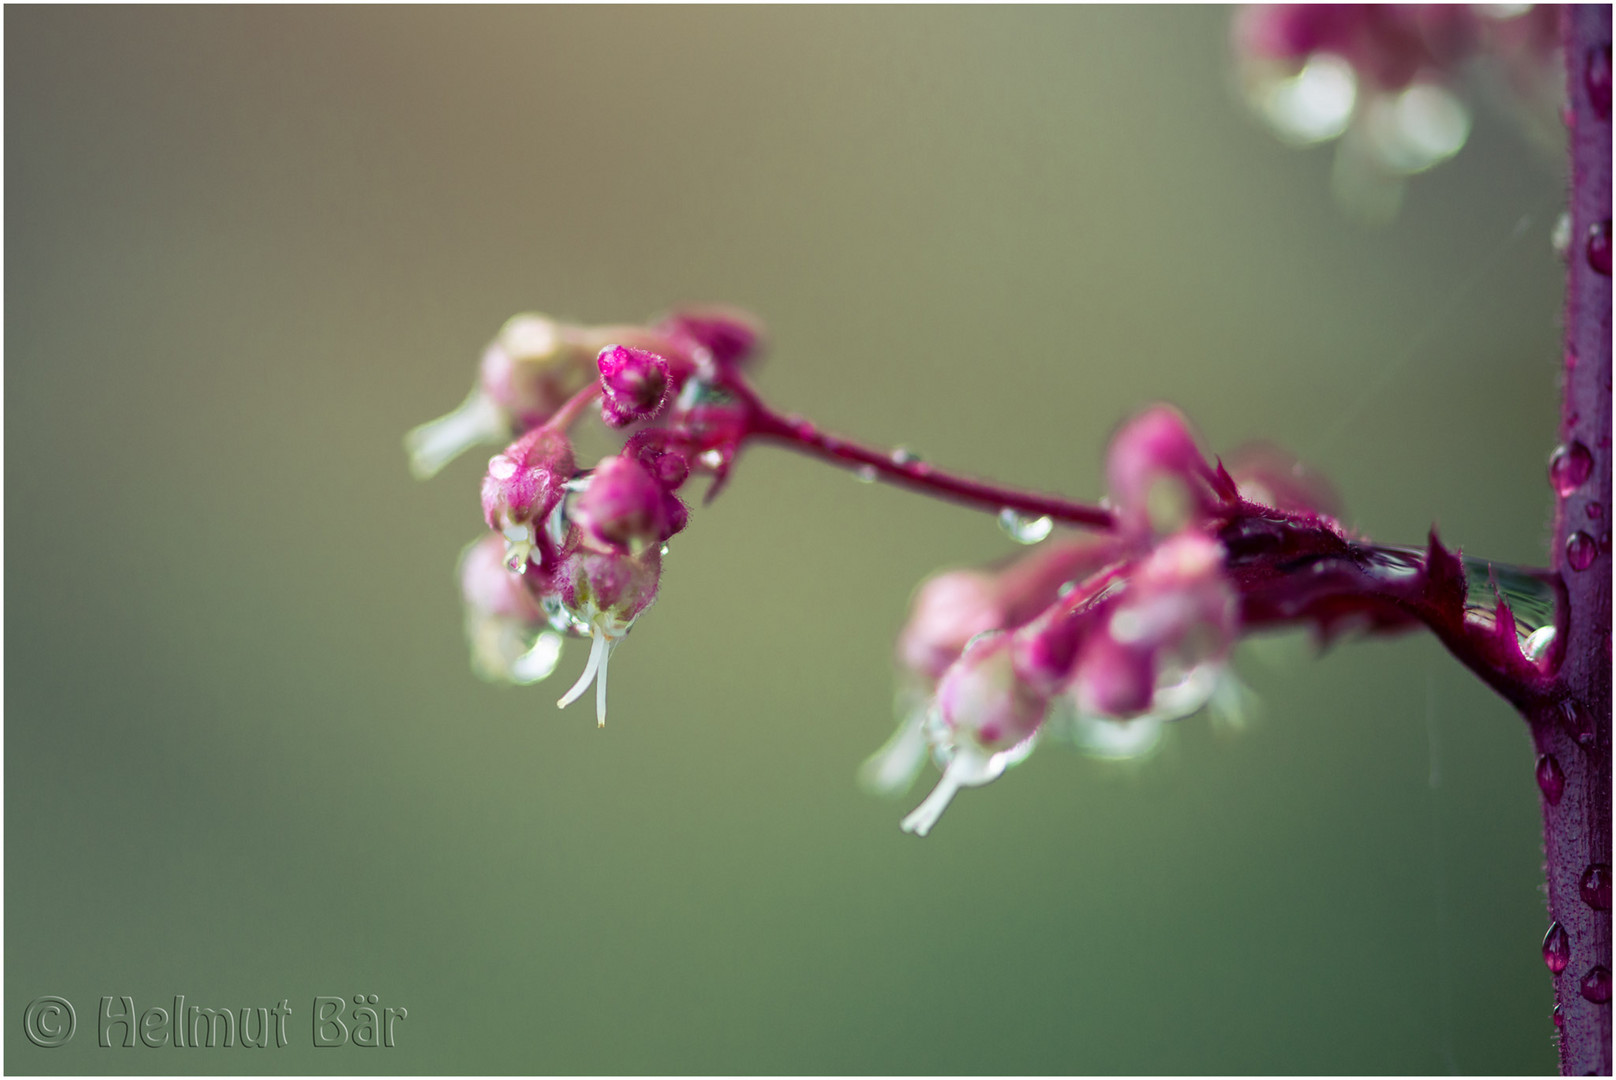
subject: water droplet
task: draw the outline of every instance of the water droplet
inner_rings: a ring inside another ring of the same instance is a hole
[[[1542,951],[1545,964],[1553,974],[1558,975],[1565,969],[1569,962],[1571,953],[1571,945],[1568,934],[1559,922],[1555,921],[1551,925],[1543,941]]]
[[[1589,568],[1597,557],[1598,547],[1596,541],[1585,532],[1575,531],[1567,538],[1565,548],[1566,561],[1573,570],[1581,571]]]
[[[1551,1018],[1554,1026],[1558,1029],[1563,1029],[1565,1021],[1561,1007],[1557,1004],[1552,1011]]]
[[[1543,754],[1538,760],[1536,768],[1536,779],[1541,792],[1551,807],[1558,804],[1563,794],[1565,782],[1564,773],[1553,754]]]
[[[1563,497],[1568,496],[1585,483],[1591,473],[1593,464],[1591,454],[1581,442],[1573,440],[1558,447],[1551,456],[1549,467],[1549,478],[1556,493]]]
[[[1521,643],[1521,650],[1526,659],[1533,661],[1537,661],[1545,655],[1556,637],[1556,629],[1551,625],[1541,627],[1527,636]]]
[[[878,471],[873,465],[863,465],[853,470],[853,475],[859,482],[869,484],[875,482],[878,477]]]
[[[1588,971],[1581,981],[1580,990],[1583,998],[1596,1003],[1605,1003],[1611,1000],[1612,993],[1610,969],[1603,965],[1596,965]]]
[[[1600,119],[1609,119],[1611,108],[1611,74],[1612,54],[1610,45],[1590,47],[1587,55],[1584,80],[1592,109]]]
[[[922,460],[920,456],[908,448],[900,446],[891,452],[890,458],[893,463],[901,467],[917,463]]]
[[[1586,515],[1591,519],[1598,519],[1602,517],[1604,508],[1602,504],[1598,501],[1590,501],[1585,508]]]
[[[1611,883],[1611,869],[1608,864],[1594,863],[1586,869],[1579,883],[1580,894],[1585,903],[1593,909],[1602,911],[1610,909],[1612,896]]]
[[[1597,272],[1607,276],[1611,275],[1611,221],[1607,219],[1590,226],[1587,244],[1587,256],[1590,267]]]
[[[1053,528],[1053,521],[1049,516],[1031,517],[1008,508],[1000,510],[997,521],[1007,535],[1017,543],[1025,545],[1037,544],[1049,536]]]
[[[1561,212],[1554,225],[1551,232],[1551,244],[1554,253],[1563,259],[1567,256],[1571,245],[1572,235],[1572,224],[1569,209]]]
[[[725,456],[721,450],[714,448],[702,452],[698,458],[700,463],[710,469],[721,469],[725,462]]]

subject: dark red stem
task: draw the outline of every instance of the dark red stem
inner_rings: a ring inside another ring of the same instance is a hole
[[[1560,1033],[1561,1071],[1568,1076],[1612,1073],[1610,864],[1611,860],[1611,510],[1611,308],[1610,245],[1611,193],[1611,7],[1602,5],[1568,8],[1565,31],[1570,130],[1572,243],[1569,253],[1561,445],[1567,453],[1579,445],[1592,459],[1586,478],[1580,485],[1557,484],[1553,562],[1564,578],[1568,602],[1558,702],[1528,712],[1539,757],[1539,776],[1550,775],[1552,783],[1540,783],[1551,933],[1563,929],[1570,957],[1554,978]]]
[[[1053,496],[1010,488],[945,471],[906,453],[877,450],[825,432],[807,420],[781,416],[768,407],[739,377],[732,376],[724,386],[747,406],[747,423],[744,435],[777,442],[840,467],[861,471],[870,477],[950,501],[992,511],[1008,510],[1034,518],[1046,516],[1058,523],[1107,531],[1115,526],[1114,516],[1108,510]]]

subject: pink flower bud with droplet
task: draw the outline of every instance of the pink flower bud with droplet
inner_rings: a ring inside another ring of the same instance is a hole
[[[986,785],[1030,753],[1048,711],[1048,699],[1022,678],[1016,668],[1014,638],[1007,632],[994,632],[976,637],[942,679],[924,732],[938,758],[944,762],[942,777],[927,798],[901,823],[904,830],[919,835],[926,835],[961,788]]]
[[[560,501],[574,470],[574,460],[570,442],[564,434],[541,426],[528,433],[491,459],[482,484],[481,497],[485,520],[489,527],[503,533],[507,541],[507,565],[518,572],[524,572],[531,552],[541,545],[545,521]]]
[[[673,383],[668,360],[651,352],[622,345],[612,345],[602,349],[597,358],[597,365],[603,390],[602,417],[609,426],[622,427],[634,423],[652,420],[665,409],[672,395]]]
[[[1222,503],[1214,487],[1217,476],[1208,464],[1183,416],[1170,406],[1158,405],[1128,421],[1114,436],[1108,449],[1106,466],[1108,483],[1121,531],[1133,537],[1161,536],[1173,533],[1215,511]]]
[[[575,497],[568,512],[570,518],[596,547],[634,553],[665,541],[684,528],[688,520],[688,512],[680,500],[665,489],[636,458],[620,455],[603,458],[595,468],[584,491]]]

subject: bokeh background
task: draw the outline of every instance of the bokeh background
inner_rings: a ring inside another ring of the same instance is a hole
[[[1238,735],[1192,718],[1150,762],[1118,767],[1048,748],[994,786],[964,794],[926,841],[899,833],[907,808],[859,794],[854,768],[891,730],[891,643],[921,577],[1012,549],[990,519],[761,449],[673,546],[661,598],[614,661],[610,726],[552,704],[584,661],[574,646],[551,685],[523,690],[481,684],[467,666],[452,564],[479,526],[476,453],[424,486],[407,475],[401,433],[461,400],[483,342],[521,309],[590,321],[638,320],[682,301],[732,301],[764,317],[774,342],[760,384],[779,406],[955,467],[1094,498],[1105,436],[1146,401],[1176,401],[1218,450],[1261,436],[1289,446],[1335,479],[1354,525],[1383,540],[1419,543],[1432,522],[1470,553],[1540,563],[1548,531],[1561,271],[1550,246],[1561,168],[1485,107],[1462,154],[1415,182],[1390,228],[1358,226],[1330,201],[1329,152],[1286,149],[1235,100],[1222,9],[49,9],[5,11],[5,1066],[9,1072],[1108,1073],[1552,1071],[1533,760],[1522,723],[1427,639],[1353,643],[1316,658],[1303,640],[1251,645],[1238,661],[1262,712]],[[97,1048],[97,998],[130,994],[140,1011],[178,995],[215,1008],[292,1003],[291,1045],[281,1049]],[[360,992],[410,1010],[392,1049],[312,1048],[312,997]],[[48,1051],[22,1038],[24,1005],[47,993],[76,1003],[77,1037]]]

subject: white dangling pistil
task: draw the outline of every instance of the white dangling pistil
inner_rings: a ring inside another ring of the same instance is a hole
[[[564,708],[582,696],[596,676],[597,672],[602,665],[606,639],[600,628],[593,630],[591,650],[585,668],[576,683],[558,701],[558,708]]]

